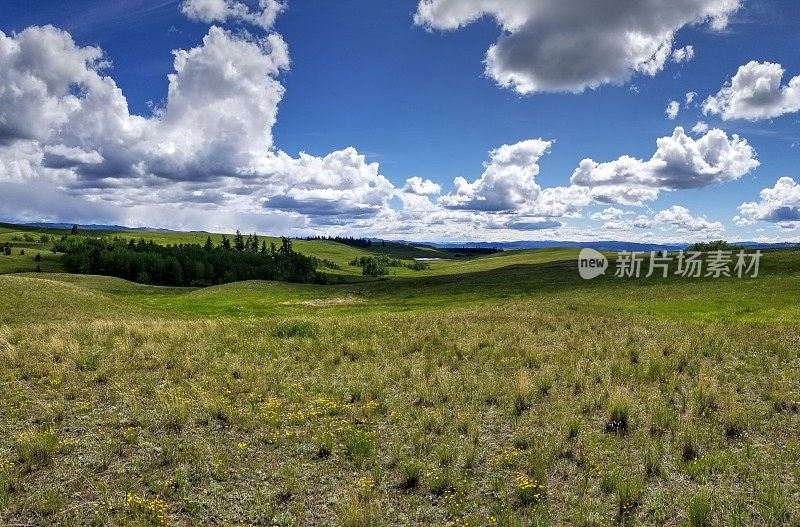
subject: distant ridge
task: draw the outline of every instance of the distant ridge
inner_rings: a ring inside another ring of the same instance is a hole
[[[129,227],[117,225],[95,224],[78,224],[79,229],[100,231],[104,230],[113,231],[130,231],[153,232],[185,232],[198,233],[206,231],[179,231],[171,229],[143,227]],[[38,228],[67,229],[71,229],[74,223],[60,223],[38,222],[36,223],[27,223],[21,224],[22,226]]]
[[[615,252],[620,251],[645,251],[645,252],[662,250],[673,251],[685,250],[693,243],[668,243],[664,244],[631,242],[608,240],[605,241],[589,241],[585,242],[573,241],[522,241],[500,242],[425,242],[395,241],[395,243],[403,243],[414,246],[427,246],[435,248],[496,248],[506,250],[514,250],[573,247],[578,248],[592,248],[598,250]],[[733,245],[742,246],[753,249],[792,248],[800,248],[800,244],[787,242],[779,243],[765,243],[749,241],[734,241]]]
[[[687,249],[692,243],[642,243],[611,240],[599,241],[552,241],[548,240],[534,241],[476,242],[444,242],[397,240],[391,240],[370,237],[366,238],[376,244],[381,242],[403,244],[414,247],[428,247],[445,249],[462,248],[470,248],[514,250],[566,247],[585,248],[614,252],[621,251],[642,251],[646,252],[659,250],[676,251]],[[80,229],[91,231],[171,232],[208,233],[202,230],[183,231],[161,228],[139,227],[129,227],[117,225],[95,224],[78,224]],[[733,245],[743,246],[752,249],[800,248],[800,243],[781,242],[777,243],[767,243],[751,241],[731,241]],[[36,222],[19,224],[3,223],[9,226],[15,225],[32,228],[70,229],[75,223]]]

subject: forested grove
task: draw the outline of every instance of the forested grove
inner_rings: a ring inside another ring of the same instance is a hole
[[[318,259],[295,252],[290,239],[283,238],[280,246],[263,242],[259,248],[257,236],[252,235],[245,238],[238,232],[233,242],[224,236],[221,243],[215,246],[209,236],[204,246],[196,244],[160,245],[150,241],[119,238],[95,238],[80,236],[66,236],[55,243],[53,251],[63,252],[63,263],[66,271],[70,273],[108,275],[146,284],[176,286],[207,286],[251,279],[283,281],[301,283],[322,283],[325,279],[324,275],[317,271]]]

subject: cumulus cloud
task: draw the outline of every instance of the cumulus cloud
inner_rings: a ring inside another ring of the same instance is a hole
[[[124,93],[103,70],[108,62],[100,49],[78,46],[68,33],[48,26],[10,35],[0,33],[0,110],[2,138],[0,142],[0,211],[13,210],[15,219],[104,221],[137,225],[147,224],[177,228],[231,229],[244,224],[270,231],[288,228],[330,232],[379,232],[384,228],[399,232],[475,233],[482,229],[501,232],[553,230],[562,226],[550,217],[575,214],[592,200],[586,189],[561,186],[542,190],[534,180],[539,171],[538,161],[553,143],[538,138],[494,149],[481,177],[471,185],[461,178],[452,192],[437,199],[442,187],[432,181],[412,176],[398,189],[366,157],[350,147],[323,156],[291,155],[275,149],[272,134],[284,89],[277,76],[290,65],[287,47],[279,35],[254,36],[213,26],[195,48],[174,51],[174,71],[169,77],[167,98],[150,116],[131,115]],[[21,208],[18,197],[33,188],[38,197]]]
[[[676,119],[680,111],[681,106],[679,102],[675,101],[671,101],[666,108],[665,113],[668,119],[672,120]]]
[[[208,23],[223,23],[229,21],[234,21],[252,24],[269,30],[273,25],[277,16],[285,9],[285,4],[277,0],[259,0],[259,10],[251,10],[246,4],[233,0],[184,0],[181,4],[181,11],[189,18],[193,20]]]
[[[170,74],[166,102],[149,117],[130,114],[125,97],[112,78],[102,73],[107,64],[101,49],[78,46],[67,32],[49,26],[29,28],[14,36],[0,32],[0,181],[55,186],[65,195],[82,196],[89,201],[127,207],[144,206],[234,211],[238,214],[256,214],[267,209],[294,216],[301,223],[338,214],[343,218],[376,214],[387,204],[395,189],[379,170],[351,147],[320,158],[303,154],[296,158],[273,149],[272,131],[284,89],[276,77],[290,65],[287,46],[279,35],[272,33],[261,38],[212,26],[198,47],[174,52],[174,73]]]
[[[691,61],[695,55],[695,51],[693,45],[689,45],[684,47],[675,49],[672,53],[671,58],[672,61],[678,64]]]
[[[791,78],[786,85],[782,84],[785,71],[781,64],[751,61],[739,68],[735,76],[717,94],[706,99],[703,106],[703,113],[721,115],[723,120],[741,119],[755,121],[777,117],[786,114],[800,111],[800,75]]]
[[[675,205],[658,213],[652,218],[656,223],[660,223],[677,227],[678,232],[719,232],[725,229],[722,223],[708,221],[705,216],[692,216],[688,209],[679,205]]]
[[[592,220],[604,222],[601,228],[614,231],[629,231],[635,228],[642,229],[647,229],[651,228],[653,224],[653,220],[644,215],[640,215],[635,218],[628,218],[635,213],[628,211],[624,211],[615,207],[609,207],[601,211],[593,213],[590,217]]]
[[[447,208],[498,212],[518,210],[535,201],[541,193],[541,189],[534,179],[540,170],[538,161],[549,149],[553,142],[540,139],[532,139],[511,145],[504,145],[490,152],[490,162],[485,164],[485,169],[481,177],[470,184],[464,177],[455,178],[453,191],[441,197],[440,203]]]
[[[441,186],[438,184],[430,180],[424,180],[417,176],[407,179],[403,190],[408,193],[423,196],[439,194],[441,191]]]
[[[687,25],[708,24],[715,30],[725,29],[729,17],[740,7],[740,0],[693,0],[622,2],[615,0],[582,0],[567,2],[560,0],[420,0],[415,16],[415,23],[432,29],[455,30],[486,16],[494,18],[503,31],[503,36],[488,50],[485,61],[487,74],[502,86],[512,88],[522,94],[537,92],[577,92],[607,84],[622,84],[638,73],[653,76],[663,69],[668,59],[687,61],[695,50],[689,47],[673,50],[673,40],[676,32]]]
[[[640,204],[644,201],[657,199],[659,191],[698,188],[736,180],[759,166],[754,150],[746,141],[735,134],[730,139],[724,131],[717,129],[711,130],[696,140],[686,135],[682,127],[676,127],[672,136],[658,138],[656,152],[648,161],[625,155],[614,161],[599,163],[591,159],[583,160],[570,178],[573,185],[590,188],[593,196],[600,201],[615,203]]]
[[[699,217],[693,216],[687,208],[676,205],[659,212],[654,216],[654,221],[658,223],[672,225],[677,227],[678,232],[704,232],[715,233],[724,230],[724,226],[719,222],[711,222],[704,217]]]
[[[601,221],[608,221],[619,220],[625,215],[625,211],[614,207],[609,207],[601,211],[595,213],[591,215],[591,219]]]
[[[274,196],[262,199],[265,207],[301,213],[312,216],[340,216],[340,222],[355,216],[373,216],[386,206],[388,200],[394,193],[394,187],[391,182],[379,173],[378,163],[368,163],[364,155],[359,154],[353,147],[320,158],[303,153],[296,159],[282,152],[268,158],[259,170],[264,184],[276,185],[272,192]]]
[[[709,128],[710,128],[708,124],[703,121],[698,121],[693,127],[691,131],[693,134],[698,135],[702,135],[708,132]]]
[[[740,216],[734,219],[738,224],[751,224],[757,221],[766,221],[780,224],[800,222],[800,184],[790,177],[782,177],[776,183],[774,187],[763,189],[760,193],[761,200],[757,202],[746,202],[739,206]]]

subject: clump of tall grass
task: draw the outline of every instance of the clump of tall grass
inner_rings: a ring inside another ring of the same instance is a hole
[[[344,446],[347,457],[352,460],[355,464],[360,466],[366,459],[372,456],[375,449],[375,440],[372,434],[366,431],[355,429],[351,429],[345,432],[343,439]]]
[[[341,527],[378,527],[383,525],[380,506],[373,498],[364,498],[361,492],[357,490],[336,507],[335,511],[338,520]]]
[[[607,410],[606,431],[610,433],[625,434],[632,425],[632,418],[634,403],[629,391],[622,388],[617,388],[610,395],[607,405]]]
[[[683,460],[687,462],[694,461],[700,458],[702,454],[700,440],[700,434],[696,425],[693,422],[689,421],[684,424],[678,437],[680,451]]]
[[[531,385],[530,375],[527,369],[520,369],[515,376],[512,391],[514,415],[518,417],[522,415],[531,405],[532,384]]]
[[[697,383],[693,394],[695,407],[698,415],[702,417],[714,412],[719,408],[720,396],[718,384],[715,380],[702,374]]]
[[[272,336],[278,338],[310,338],[314,337],[318,334],[319,328],[317,324],[310,321],[302,320],[291,320],[279,323],[272,328],[271,333]]]
[[[631,475],[620,472],[616,474],[616,480],[614,485],[617,502],[617,516],[620,521],[624,521],[635,515],[636,511],[641,504],[645,486],[643,478],[638,475]]]
[[[399,487],[404,490],[412,490],[418,487],[422,479],[425,472],[425,466],[423,462],[416,458],[410,457],[402,460],[398,463],[398,470],[400,477]]]
[[[735,439],[743,436],[746,432],[749,426],[747,413],[738,405],[734,402],[728,401],[723,407],[720,415],[720,419],[725,437],[729,439]]]
[[[688,516],[690,527],[707,527],[711,525],[713,507],[711,495],[708,492],[702,491],[693,496],[690,500],[688,506]]]
[[[42,465],[49,464],[59,451],[60,445],[57,432],[53,429],[40,430],[36,429],[32,429],[21,433],[15,437],[12,443],[13,448],[20,460],[29,465]]]

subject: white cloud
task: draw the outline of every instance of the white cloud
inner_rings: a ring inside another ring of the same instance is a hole
[[[689,107],[693,102],[697,96],[698,95],[697,93],[692,91],[693,92],[687,92],[685,96],[686,106]]]
[[[339,214],[344,222],[349,217],[379,214],[396,190],[379,170],[351,147],[320,158],[303,154],[296,158],[273,150],[272,130],[284,89],[275,77],[290,64],[286,45],[277,33],[260,38],[212,27],[197,48],[174,51],[174,73],[170,75],[167,101],[150,118],[130,114],[125,97],[112,78],[102,74],[103,54],[99,49],[78,47],[67,33],[49,26],[29,29],[9,37],[0,31],[0,182],[28,182],[33,186],[54,186],[66,195],[83,196],[87,201],[115,206],[205,210],[223,214],[293,214],[298,223],[329,222],[332,214]]]
[[[278,0],[259,0],[259,10],[252,10],[244,3],[233,0],[184,0],[181,4],[181,11],[189,18],[193,20],[208,23],[224,23],[230,21],[242,22],[252,24],[268,30],[272,27],[278,14],[285,9],[285,4]]]
[[[673,225],[681,232],[687,231],[692,232],[703,232],[716,233],[725,229],[721,222],[711,222],[704,217],[700,217],[692,216],[687,208],[676,205],[659,212],[654,217],[654,221],[658,223]]]
[[[657,148],[652,158],[646,161],[629,156],[623,156],[614,161],[599,163],[591,159],[583,160],[570,178],[573,185],[591,188],[592,195],[601,202],[639,204],[644,201],[657,199],[659,191],[698,188],[736,180],[759,166],[754,151],[747,141],[734,134],[730,139],[723,130],[713,129],[696,140],[686,135],[683,128],[676,127],[672,136],[657,139]]]
[[[675,120],[679,113],[681,107],[679,102],[675,101],[671,101],[665,111],[667,118],[671,120]]]
[[[693,45],[689,45],[684,47],[675,49],[671,56],[672,61],[678,64],[691,61],[695,55],[695,51]]]
[[[553,142],[540,139],[533,139],[510,145],[504,145],[490,152],[490,162],[485,165],[485,170],[481,177],[471,183],[461,176],[454,180],[454,190],[440,198],[440,203],[447,208],[497,212],[519,210],[536,201],[541,193],[541,189],[534,179],[540,170],[538,161],[549,149]]]
[[[693,133],[697,135],[702,135],[709,131],[709,125],[703,121],[698,121],[693,127],[691,131]]]
[[[653,76],[660,71],[671,57],[685,60],[694,52],[687,47],[679,51],[673,51],[673,40],[677,31],[686,26],[707,23],[716,31],[726,27],[729,16],[739,8],[741,0],[693,0],[622,2],[615,0],[580,0],[568,2],[561,0],[420,0],[415,17],[415,23],[433,29],[454,30],[472,23],[484,16],[492,16],[503,30],[503,35],[488,51],[486,57],[486,72],[499,84],[523,94],[538,92],[577,92],[607,84],[620,84],[628,81],[636,72]]]
[[[800,184],[790,177],[781,177],[772,188],[763,189],[760,193],[761,200],[757,202],[747,202],[740,205],[739,210],[741,215],[734,220],[741,224],[751,224],[757,221],[764,221],[782,224],[800,222]]]
[[[439,194],[441,191],[441,186],[438,184],[430,180],[424,180],[421,178],[416,176],[406,180],[406,184],[403,189],[405,192],[422,196]]]
[[[703,110],[705,114],[720,114],[723,120],[742,119],[752,121],[774,118],[786,114],[800,111],[800,75],[790,79],[787,85],[781,85],[785,71],[781,65],[775,63],[751,61],[739,68],[735,76],[714,96],[709,97],[704,103]]]
[[[622,218],[626,213],[622,210],[614,207],[609,207],[599,212],[597,212],[591,215],[591,219],[601,221],[609,221],[618,220]]]

